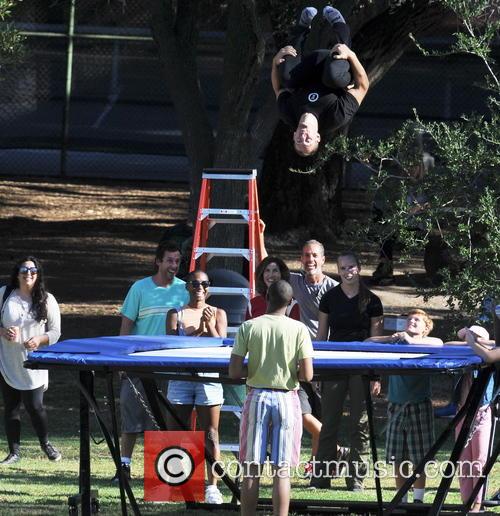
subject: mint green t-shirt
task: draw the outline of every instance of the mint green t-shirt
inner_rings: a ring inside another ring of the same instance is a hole
[[[135,282],[131,287],[126,297],[121,310],[122,315],[135,322],[132,333],[136,335],[146,335],[150,336],[166,334],[166,314],[171,309],[178,309],[187,304],[189,300],[189,295],[185,287],[185,282],[176,277],[168,287],[163,287],[156,285],[151,277],[147,277]]]
[[[297,372],[299,360],[313,357],[313,349],[307,326],[286,316],[271,315],[267,314],[247,321],[241,325],[235,340],[232,354],[245,357],[248,352],[248,372],[247,385],[256,388],[268,388],[294,390],[299,387]]]

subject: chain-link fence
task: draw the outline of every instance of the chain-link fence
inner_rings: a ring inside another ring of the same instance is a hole
[[[31,0],[17,5],[13,18],[16,26],[26,34],[26,51],[21,62],[3,70],[0,85],[0,174],[22,174],[55,176],[112,177],[140,179],[188,180],[188,166],[180,130],[165,81],[149,26],[150,15],[149,2],[142,0],[113,1],[93,0]],[[483,76],[481,64],[473,58],[460,56],[445,59],[427,58],[414,51],[405,55],[370,92],[353,124],[352,133],[377,138],[387,134],[412,115],[415,107],[420,116],[441,119],[456,119],[464,112],[483,111],[485,94],[474,83]],[[211,118],[216,118],[223,46],[220,34],[204,32],[200,44],[204,48],[199,57],[200,77]]]

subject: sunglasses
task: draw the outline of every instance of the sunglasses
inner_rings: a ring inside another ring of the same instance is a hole
[[[19,269],[19,273],[22,274],[26,274],[30,273],[33,274],[37,274],[38,272],[38,268],[36,267],[31,267],[21,266]]]
[[[196,289],[200,287],[201,286],[204,288],[202,289],[206,289],[210,286],[210,282],[206,280],[202,281],[196,280],[192,280],[188,282],[192,287]]]

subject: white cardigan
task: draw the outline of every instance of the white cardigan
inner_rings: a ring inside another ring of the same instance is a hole
[[[31,303],[24,300],[20,297],[17,288],[13,291],[5,302],[5,306],[1,306],[1,301],[6,287],[1,287],[0,292],[0,300],[1,322],[3,327],[19,326],[21,330],[20,342],[13,342],[1,337],[0,342],[0,371],[8,385],[19,390],[33,390],[43,385],[47,390],[48,384],[48,371],[25,369],[22,365],[27,358],[28,352],[22,343],[34,336],[46,334],[49,340],[49,345],[53,344],[58,341],[61,333],[61,320],[59,306],[53,295],[48,292],[47,301],[47,321],[36,321],[31,310]]]

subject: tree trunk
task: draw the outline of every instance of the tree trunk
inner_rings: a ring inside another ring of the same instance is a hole
[[[301,229],[310,230],[310,237],[320,240],[337,232],[340,219],[339,206],[336,200],[336,193],[343,176],[343,161],[339,156],[335,156],[322,167],[315,170],[311,173],[290,172],[289,166],[294,163],[300,166],[301,162],[295,158],[294,152],[291,148],[291,130],[284,124],[280,122],[267,150],[259,186],[259,190],[261,198],[261,211],[268,232],[278,234],[293,230]]]
[[[259,138],[250,132],[250,116],[265,55],[265,44],[263,26],[268,15],[260,8],[260,2],[253,0],[235,0],[230,4],[227,28],[227,42],[224,59],[223,95],[220,105],[219,123],[216,141],[216,152],[214,164],[215,168],[256,168],[257,151]],[[248,209],[247,183],[243,181],[217,181],[217,186],[212,191],[211,203],[213,207]],[[248,231],[246,225],[232,225],[228,231],[228,226],[216,225],[210,232],[210,245],[221,247],[248,248]],[[211,266],[221,267],[245,273],[248,268],[247,262],[242,265],[241,259],[223,258],[212,261]]]
[[[214,141],[213,131],[208,118],[198,76],[196,57],[198,34],[197,22],[200,15],[200,0],[191,0],[187,2],[179,2],[172,0],[152,0],[152,32],[159,49],[159,57],[164,69],[164,77],[182,130],[184,143],[190,166],[190,187],[191,193],[190,212],[192,217],[196,212],[199,194],[201,171],[205,168],[212,166],[214,157]]]

